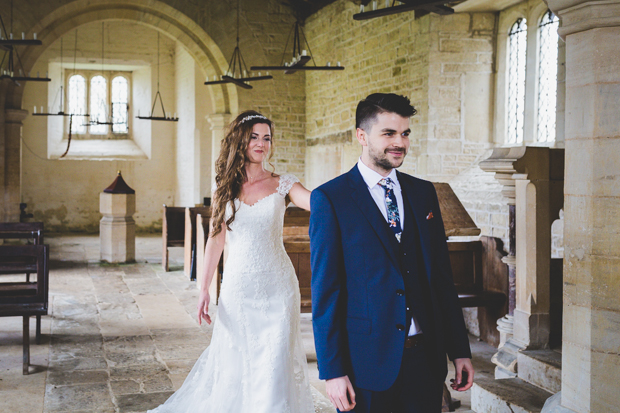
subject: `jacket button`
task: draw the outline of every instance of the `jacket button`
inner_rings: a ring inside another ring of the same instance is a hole
[[[405,257],[407,255],[405,251],[403,254]]]
[[[396,290],[396,294],[399,296],[403,296],[405,293],[405,291],[401,289],[397,289],[399,290]]]
[[[397,324],[396,327],[399,331],[404,331],[405,327],[401,324]]]

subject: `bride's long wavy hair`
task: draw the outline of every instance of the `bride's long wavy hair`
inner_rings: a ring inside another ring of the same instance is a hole
[[[258,112],[251,110],[243,112],[236,117],[227,128],[225,137],[221,142],[221,150],[215,166],[216,178],[215,176],[216,190],[213,196],[212,216],[211,220],[212,228],[210,236],[214,237],[221,232],[224,221],[228,231],[235,218],[236,209],[234,203],[235,199],[239,198],[242,186],[247,180],[245,165],[248,160],[246,153],[251,137],[253,126],[259,123],[268,124],[272,138],[271,149],[267,159],[273,172],[274,168],[270,161],[273,154],[273,145],[274,125],[272,121]],[[226,205],[231,204],[232,215],[225,221]]]

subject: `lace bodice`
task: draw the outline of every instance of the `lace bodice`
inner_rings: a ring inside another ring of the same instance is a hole
[[[282,241],[283,221],[286,205],[285,198],[294,184],[300,181],[294,176],[289,174],[280,176],[277,191],[261,199],[252,205],[248,205],[238,199],[235,202],[236,213],[234,222],[230,225],[231,230],[227,232],[228,258],[225,265],[225,272],[254,272],[269,271],[290,264]],[[225,218],[229,218],[232,212],[229,204]]]

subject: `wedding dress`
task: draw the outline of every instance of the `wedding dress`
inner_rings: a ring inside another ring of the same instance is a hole
[[[163,413],[313,413],[314,409],[308,377],[306,358],[301,339],[300,322],[300,296],[298,282],[294,269],[284,247],[282,237],[286,195],[298,179],[292,175],[282,175],[276,192],[250,206],[239,200],[234,201],[237,212],[228,232],[228,252],[211,342],[195,364],[182,386],[162,405],[150,412]],[[230,204],[227,209],[227,219],[231,214]]]

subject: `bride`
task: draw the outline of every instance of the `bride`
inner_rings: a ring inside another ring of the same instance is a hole
[[[310,413],[314,411],[300,329],[300,296],[297,278],[282,241],[283,219],[288,199],[301,208],[310,209],[310,194],[293,175],[277,175],[264,169],[264,165],[272,156],[273,123],[259,112],[247,111],[240,114],[231,124],[223,141],[216,167],[216,190],[214,194],[210,234],[205,251],[205,262],[198,308],[198,318],[210,324],[211,319],[207,312],[211,299],[208,290],[227,237],[229,249],[211,342],[194,366],[180,389],[163,404],[150,412],[225,413]]]

